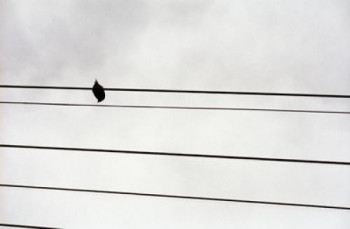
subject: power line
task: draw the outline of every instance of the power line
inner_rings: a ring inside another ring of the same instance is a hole
[[[168,109],[191,110],[205,110],[228,111],[248,111],[271,112],[280,112],[303,113],[310,113],[333,114],[344,114],[349,116],[350,112],[346,111],[332,111],[318,110],[284,109],[257,108],[241,108],[219,107],[203,107],[181,106],[166,106],[144,105],[105,105],[101,104],[97,105],[89,104],[64,103],[56,103],[34,102],[20,102],[4,101],[0,101],[0,104],[23,105],[29,105],[52,106],[58,106],[81,107],[91,107],[114,108],[124,108],[147,109]]]
[[[324,164],[339,165],[350,165],[350,162],[334,161],[309,160],[297,159],[274,158],[256,157],[239,156],[221,155],[201,154],[179,153],[163,152],[147,151],[125,150],[100,149],[84,148],[63,147],[43,146],[21,145],[5,144],[0,144],[0,147],[7,148],[16,148],[48,150],[74,151],[91,152],[109,153],[128,154],[146,155],[161,156],[169,156],[186,157],[203,158],[226,159],[244,160],[267,161],[281,162],[300,163]]]
[[[8,227],[23,228],[27,228],[42,229],[61,229],[59,228],[50,227],[36,226],[23,225],[17,224],[4,224],[0,223],[0,226]]]
[[[334,206],[325,205],[303,204],[296,203],[276,202],[266,201],[246,200],[238,199],[222,198],[208,197],[190,196],[180,195],[158,194],[152,193],[130,192],[118,191],[98,190],[86,189],[68,188],[58,187],[36,186],[24,185],[4,184],[0,184],[0,187],[16,188],[31,189],[36,189],[58,191],[83,192],[91,193],[106,194],[113,194],[126,195],[139,196],[154,197],[167,198],[184,199],[197,200],[210,201],[233,202],[255,204],[273,205],[288,206],[298,207],[321,208],[342,210],[350,210],[350,207]]]
[[[325,94],[303,93],[290,93],[268,92],[257,92],[235,91],[225,91],[203,90],[186,90],[164,89],[155,89],[133,88],[105,88],[106,91],[113,91],[136,92],[141,92],[164,93],[181,93],[204,94],[211,94],[234,95],[244,95],[267,96],[278,96],[301,97],[315,97],[336,98],[350,98],[350,95],[330,94]],[[37,89],[72,90],[92,90],[92,87],[79,87],[57,86],[47,86],[25,85],[0,85],[0,88],[7,88],[30,89]]]
[[[52,106],[58,106],[81,107],[89,107],[112,108],[124,108],[147,109],[168,109],[191,110],[206,110],[229,111],[248,111],[271,112],[280,112],[303,113],[310,113],[333,114],[342,114],[349,115],[350,113],[349,111],[331,111],[319,110],[287,109],[281,109],[259,108],[247,108],[213,107],[203,107],[181,106],[166,106],[144,105],[107,105],[101,104],[97,105],[89,104],[65,103],[57,103],[35,102],[22,102],[4,101],[0,101],[0,104],[23,105],[29,105]]]

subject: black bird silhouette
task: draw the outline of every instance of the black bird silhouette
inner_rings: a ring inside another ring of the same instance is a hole
[[[100,102],[103,101],[105,98],[105,92],[103,87],[99,84],[97,80],[96,79],[94,85],[92,89],[93,93],[97,99],[99,103]]]

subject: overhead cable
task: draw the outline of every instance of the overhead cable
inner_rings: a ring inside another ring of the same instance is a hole
[[[39,186],[26,185],[6,184],[0,184],[0,187],[12,188],[33,189],[41,190],[60,191],[77,192],[81,192],[101,194],[111,194],[126,195],[139,196],[150,197],[169,198],[182,199],[193,200],[212,201],[229,202],[233,202],[255,204],[273,205],[286,206],[298,207],[319,208],[327,209],[344,210],[350,210],[350,207],[324,205],[308,204],[295,203],[277,202],[268,201],[252,200],[235,199],[227,198],[205,197],[195,196],[175,195],[169,194],[145,193],[139,192],[135,192],[115,191],[105,190],[85,189],[57,187]]]
[[[227,91],[205,90],[189,90],[167,89],[157,89],[135,88],[104,88],[105,91],[110,91],[133,92],[137,92],[160,93],[180,93],[203,94],[210,94],[233,95],[243,95],[266,96],[277,96],[300,97],[314,97],[335,98],[350,98],[350,95],[338,94],[326,94],[304,93],[294,93],[272,92],[259,92],[237,91]],[[80,87],[58,86],[48,86],[26,85],[0,85],[0,88],[6,88],[29,89],[42,89],[65,90],[92,90],[92,87]]]
[[[61,229],[59,228],[52,227],[36,226],[25,225],[17,224],[8,224],[0,223],[0,226],[7,227],[21,228],[25,228],[40,229]]]
[[[147,105],[113,105],[97,104],[99,105],[91,104],[65,103],[57,103],[35,102],[28,102],[0,101],[0,104],[23,105],[29,105],[50,106],[54,106],[77,107],[86,107],[107,108],[111,108],[146,109],[156,109],[189,110],[193,110],[230,111],[244,111],[267,112],[279,112],[302,113],[308,113],[329,114],[333,114],[350,115],[350,111],[336,111],[316,110],[312,110],[290,109],[285,109],[263,108],[244,108],[222,107],[202,107],[194,106],[196,107],[190,106],[169,106]]]
[[[239,156],[222,155],[204,154],[179,153],[163,152],[147,151],[125,150],[102,149],[84,148],[63,147],[45,146],[22,145],[6,144],[0,144],[0,147],[7,148],[35,149],[46,150],[53,150],[70,151],[93,152],[105,153],[126,154],[146,155],[161,156],[165,156],[188,157],[201,158],[224,159],[244,160],[263,161],[283,162],[296,163],[302,163],[321,164],[340,165],[344,165],[349,166],[350,162],[335,161],[313,160],[296,159],[276,158],[257,157]]]

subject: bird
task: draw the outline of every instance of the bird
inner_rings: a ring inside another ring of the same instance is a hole
[[[97,99],[97,103],[102,102],[105,98],[105,91],[103,87],[98,83],[97,79],[96,79],[94,84],[92,88],[92,91],[94,95]]]

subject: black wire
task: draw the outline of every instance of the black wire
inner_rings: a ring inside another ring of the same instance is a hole
[[[31,105],[54,106],[60,106],[83,107],[91,107],[114,108],[126,108],[149,109],[169,109],[192,110],[206,110],[229,111],[249,111],[272,112],[282,112],[305,113],[311,113],[334,114],[344,114],[349,116],[350,112],[346,111],[335,111],[313,110],[305,110],[283,109],[275,109],[253,108],[240,108],[218,107],[197,107],[175,106],[170,106],[136,105],[105,105],[101,104],[97,105],[88,104],[56,103],[32,102],[20,102],[4,101],[0,101],[0,104],[23,105]]]
[[[0,223],[0,226],[9,227],[24,228],[28,228],[43,229],[61,229],[59,228],[50,227],[36,226],[23,225],[15,224],[4,224]]]
[[[86,189],[68,188],[58,187],[36,186],[24,185],[4,184],[0,184],[0,187],[16,188],[33,189],[49,190],[60,191],[83,192],[93,193],[106,194],[132,195],[135,196],[159,197],[164,198],[189,199],[192,200],[217,201],[226,202],[237,202],[242,203],[259,204],[272,205],[289,206],[298,207],[321,208],[332,209],[343,210],[350,210],[350,207],[335,206],[323,205],[305,204],[293,203],[278,202],[264,201],[246,200],[238,199],[220,198],[210,197],[188,196],[180,195],[158,194],[151,193],[129,192],[118,191],[98,190]]]
[[[334,161],[309,160],[295,159],[274,158],[254,157],[239,156],[219,155],[201,154],[179,153],[164,152],[146,151],[124,150],[101,149],[83,148],[62,147],[42,146],[22,145],[4,144],[0,144],[0,147],[7,148],[19,148],[32,149],[51,150],[74,151],[93,152],[108,153],[131,154],[144,155],[167,156],[189,157],[204,158],[227,159],[245,160],[268,161],[280,162],[301,163],[324,164],[341,165],[345,165],[349,166],[350,162]]]
[[[287,93],[265,92],[256,92],[234,91],[224,91],[202,90],[185,90],[163,89],[154,89],[132,88],[105,88],[106,91],[114,91],[137,92],[143,92],[166,93],[184,93],[207,94],[212,94],[235,95],[248,95],[271,96],[279,96],[302,97],[318,97],[339,98],[350,98],[350,95],[328,94],[324,94],[302,93]],[[91,87],[76,87],[54,86],[41,86],[31,85],[33,86],[25,85],[0,85],[0,88],[10,88],[33,89],[48,89],[71,90],[91,90]]]

